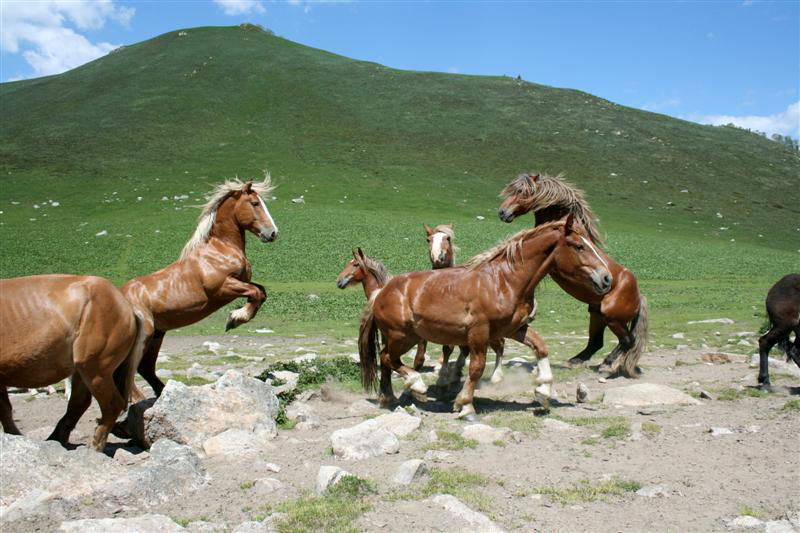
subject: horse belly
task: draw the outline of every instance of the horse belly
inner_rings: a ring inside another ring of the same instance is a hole
[[[21,324],[18,320],[4,321],[3,331],[0,335],[0,383],[7,386],[34,388],[46,386],[59,381],[71,375],[74,371],[73,352],[73,336],[56,316],[40,316],[37,321]]]

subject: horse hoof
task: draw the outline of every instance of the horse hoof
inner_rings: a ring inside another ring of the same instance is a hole
[[[573,358],[566,361],[565,365],[569,368],[580,368],[585,366],[586,365],[586,361],[578,358]]]
[[[462,406],[461,405],[458,413],[455,418],[468,421],[477,421],[476,413],[473,404],[466,404]],[[455,404],[454,408],[459,408],[459,406]]]
[[[116,422],[112,427],[110,431],[112,435],[118,438],[123,439],[132,439],[133,436],[128,429],[127,419],[120,422]]]
[[[773,393],[774,389],[772,388],[771,384],[767,383],[763,383],[758,386],[759,390],[764,391],[769,393]]]
[[[475,413],[471,413],[462,417],[459,418],[467,422],[474,423],[480,421]]]
[[[413,398],[422,403],[426,403],[428,400],[427,394],[422,393],[414,390],[410,390],[411,394],[412,394]]]
[[[238,321],[237,321],[231,317],[229,317],[227,321],[225,326],[225,330],[226,332],[239,326],[239,325]]]

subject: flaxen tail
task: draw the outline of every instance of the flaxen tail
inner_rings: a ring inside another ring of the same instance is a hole
[[[632,347],[626,351],[623,351],[616,360],[612,370],[612,374],[620,374],[629,378],[633,378],[638,377],[641,373],[637,365],[642,353],[647,350],[649,337],[648,318],[648,307],[646,298],[640,295],[640,309],[631,326],[631,330],[634,341]]]
[[[359,331],[359,355],[360,359],[362,384],[365,390],[369,392],[375,392],[378,384],[377,377],[378,336],[378,328],[374,318],[374,314],[372,306],[373,298],[367,304],[362,315]]]
[[[134,316],[136,327],[136,336],[135,341],[127,357],[115,372],[115,377],[119,376],[121,379],[115,379],[115,384],[125,400],[126,409],[127,408],[138,367],[144,352],[146,336],[144,322],[144,315],[139,311],[134,311]]]

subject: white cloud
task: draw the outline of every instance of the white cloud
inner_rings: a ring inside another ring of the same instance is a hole
[[[221,7],[226,15],[233,16],[254,12],[257,13],[265,13],[265,9],[260,0],[214,0],[214,3]]]
[[[92,30],[102,28],[109,19],[126,27],[135,13],[133,8],[117,6],[110,0],[51,0],[35,2],[6,2],[3,6],[2,26],[0,30],[0,50],[13,54],[21,54],[34,70],[34,75],[39,76],[61,73],[104,55],[118,46],[107,42],[93,43],[86,37],[74,30]]]
[[[692,120],[700,123],[716,125],[734,124],[737,126],[755,131],[765,132],[769,135],[776,133],[783,135],[790,135],[796,138],[800,136],[800,101],[789,105],[785,111],[770,115],[765,116],[753,115],[745,116],[723,115],[706,115],[697,117]]]

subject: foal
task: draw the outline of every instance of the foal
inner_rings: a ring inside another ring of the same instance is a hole
[[[159,350],[166,332],[192,324],[208,316],[237,298],[244,297],[248,300],[244,306],[231,312],[226,323],[226,331],[251,320],[267,297],[264,286],[251,282],[252,268],[245,254],[245,232],[253,232],[264,244],[277,239],[278,230],[263,199],[273,188],[268,174],[263,182],[258,183],[229,180],[217,186],[212,192],[199,217],[197,229],[185,246],[179,260],[156,272],[130,280],[121,289],[133,306],[145,313],[148,339],[147,347],[139,367],[139,372],[151,386],[158,397],[165,384],[156,376],[155,368]]]
[[[800,367],[800,274],[788,274],[782,278],[769,290],[766,301],[766,307],[771,329],[759,339],[759,353],[760,359],[758,381],[761,389],[771,391],[771,386],[768,371],[768,353],[776,343],[782,346],[788,359],[790,358]],[[794,343],[790,343],[789,336],[793,330],[795,336]]]

